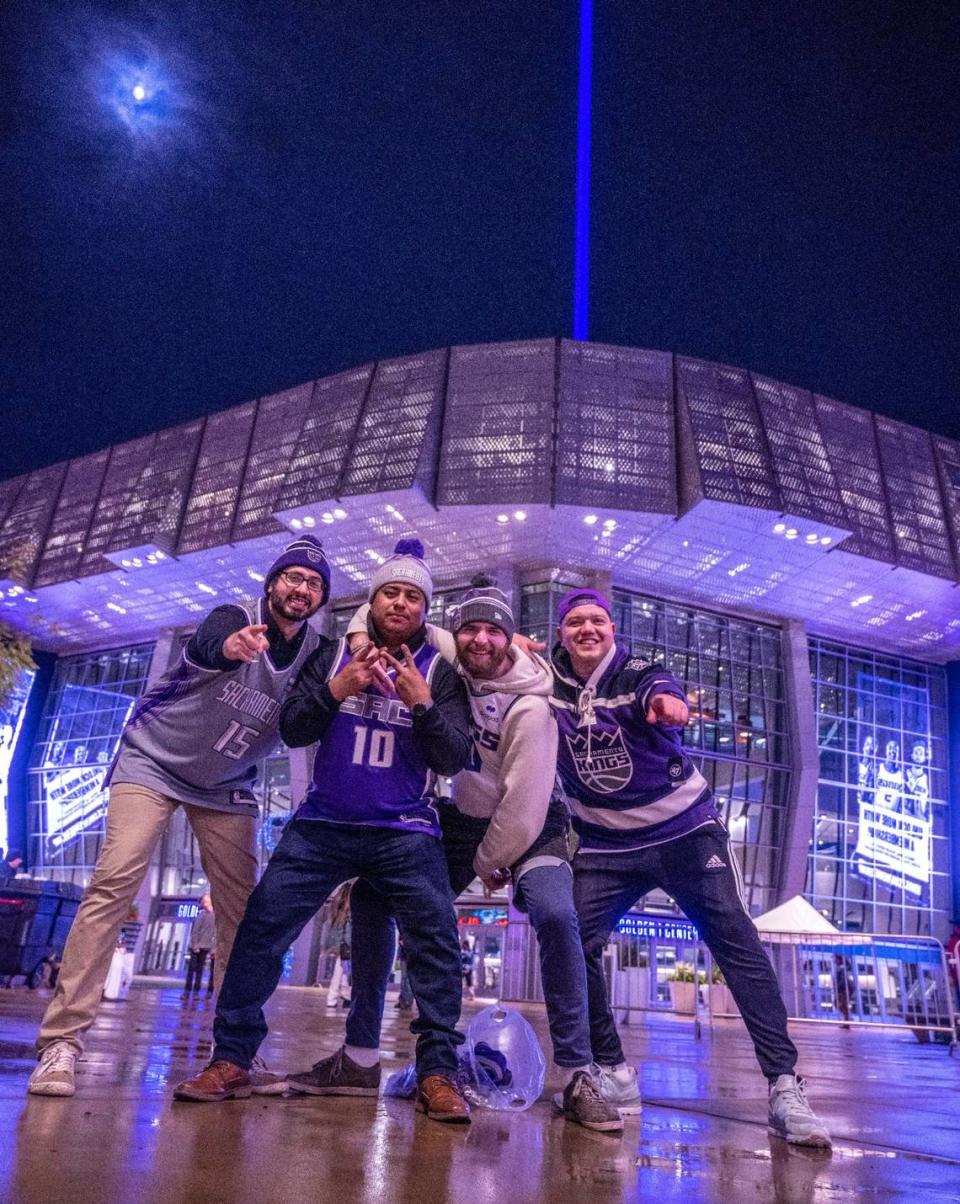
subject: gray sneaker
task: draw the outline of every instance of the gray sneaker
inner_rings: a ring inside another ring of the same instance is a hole
[[[636,1068],[630,1066],[626,1076],[615,1074],[613,1068],[594,1063],[591,1068],[592,1077],[599,1086],[603,1099],[618,1109],[622,1115],[639,1115],[642,1111],[642,1102],[639,1090]]]
[[[804,1079],[791,1073],[779,1076],[770,1086],[768,1120],[769,1131],[793,1144],[831,1149],[831,1139],[823,1122],[815,1115],[806,1099]]]
[[[287,1076],[287,1087],[293,1092],[315,1095],[376,1096],[379,1092],[381,1069],[379,1062],[373,1067],[363,1067],[354,1062],[342,1046],[335,1054],[316,1063],[309,1071]]]
[[[61,1040],[53,1042],[45,1047],[40,1055],[38,1064],[31,1075],[28,1085],[28,1093],[35,1095],[64,1097],[73,1096],[75,1092],[75,1078],[74,1069],[79,1053],[76,1047],[66,1041]]]
[[[269,1070],[267,1065],[262,1057],[256,1055],[251,1064],[249,1074],[251,1090],[253,1095],[274,1095],[283,1094],[287,1089],[288,1084],[284,1077]]]
[[[562,1094],[558,1093],[553,1098],[554,1105],[562,1112],[566,1118],[589,1129],[603,1132],[622,1133],[624,1125],[619,1110],[603,1098],[598,1082],[586,1071],[580,1070],[575,1073]]]

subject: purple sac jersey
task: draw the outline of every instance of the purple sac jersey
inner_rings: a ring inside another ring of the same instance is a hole
[[[372,688],[344,700],[320,741],[313,767],[313,780],[295,818],[424,832],[439,837],[440,829],[435,800],[435,776],[418,751],[413,737],[411,712],[397,696],[386,697]],[[429,686],[440,654],[426,643],[415,653],[414,661]],[[343,669],[352,656],[344,640],[327,676],[327,682]]]

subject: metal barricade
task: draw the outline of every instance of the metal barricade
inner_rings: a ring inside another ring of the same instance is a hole
[[[704,966],[704,950],[694,926],[683,918],[661,917],[631,913],[622,920],[605,950],[604,965],[609,999],[618,1023],[629,1024],[638,1020],[642,1011],[676,1012],[692,1017],[698,1036],[703,1006],[703,988],[707,981]],[[536,935],[526,921],[511,920],[506,930],[500,998],[507,1002],[543,1002],[543,995]]]
[[[790,1019],[794,1021],[839,1023],[853,1027],[909,1027],[920,1041],[940,1040],[952,1046],[956,1040],[957,1017],[948,963],[941,943],[933,939],[882,934],[839,933],[834,935],[794,933],[761,933],[761,939],[775,969]]]
[[[957,1034],[957,1011],[952,972],[942,945],[934,939],[877,934],[843,933],[832,934],[760,933],[761,940],[775,970],[790,1020],[878,1028],[909,1027],[919,1041],[937,1040],[955,1046]],[[687,920],[632,914],[626,916],[606,948],[604,964],[610,1001],[617,1023],[628,1024],[645,1011],[671,1011],[692,1017],[698,1035],[701,1013],[711,1018],[738,1016],[736,1003],[695,928]],[[507,927],[501,996],[506,1001],[543,1001],[536,936],[525,921],[512,921]]]

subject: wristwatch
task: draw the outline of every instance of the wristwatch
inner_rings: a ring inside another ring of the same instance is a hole
[[[433,706],[433,701],[426,703],[416,703],[411,709],[411,714],[414,719],[422,718]]]

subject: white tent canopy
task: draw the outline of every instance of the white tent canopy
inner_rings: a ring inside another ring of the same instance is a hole
[[[797,895],[753,920],[754,924],[761,933],[770,934],[782,933],[787,934],[836,934],[840,931],[813,907],[803,896]]]

